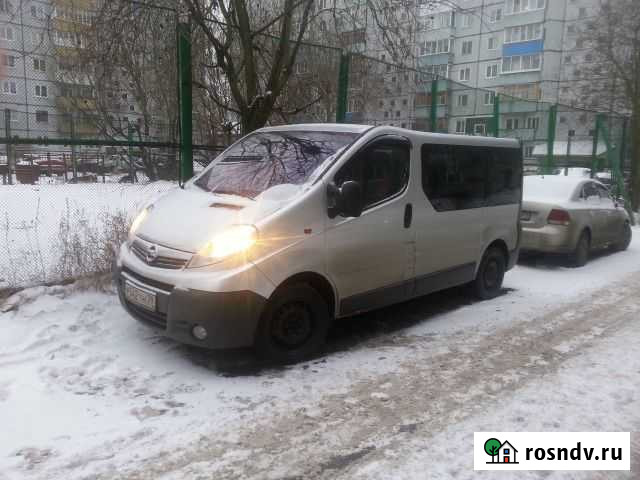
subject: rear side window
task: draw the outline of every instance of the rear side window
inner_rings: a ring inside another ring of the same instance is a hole
[[[491,206],[519,203],[521,198],[522,182],[522,163],[519,149],[510,149],[468,146],[424,144],[421,149],[422,165],[422,182],[425,193],[434,207],[438,212],[470,209]]]
[[[522,162],[520,149],[513,149],[499,148],[493,149],[485,148],[488,161],[487,193],[486,202],[486,206],[494,206],[520,203],[522,195]]]
[[[370,208],[399,194],[406,188],[409,178],[410,156],[410,145],[401,142],[380,140],[366,147],[352,158],[339,170],[334,179],[337,186],[341,186],[346,180],[358,181],[362,186],[365,209]]]
[[[421,152],[422,160],[422,182],[425,193],[436,210],[440,212],[484,207],[486,167],[486,159],[471,148],[462,146],[440,145],[423,145]]]

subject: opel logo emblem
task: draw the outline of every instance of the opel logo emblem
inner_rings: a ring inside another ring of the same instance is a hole
[[[146,259],[147,263],[151,263],[155,261],[157,259],[158,255],[158,249],[156,245],[152,244],[147,247],[146,254]]]

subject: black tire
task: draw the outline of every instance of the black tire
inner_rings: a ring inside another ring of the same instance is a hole
[[[576,245],[575,249],[569,256],[570,266],[575,267],[580,267],[584,266],[588,262],[590,253],[591,245],[591,240],[589,232],[585,229],[581,234]]]
[[[622,232],[620,240],[615,246],[616,251],[623,251],[627,250],[631,242],[632,238],[632,230],[629,222],[625,222],[623,228],[623,232]]]
[[[328,305],[322,296],[313,288],[307,284],[301,283],[284,287],[271,298],[260,320],[258,327],[254,346],[257,354],[262,358],[280,363],[294,363],[308,358],[319,352],[324,345],[331,322]]]
[[[472,284],[474,295],[478,298],[484,300],[495,298],[500,294],[506,268],[506,261],[505,256],[501,249],[493,247],[487,250],[484,255],[477,272],[476,277]]]

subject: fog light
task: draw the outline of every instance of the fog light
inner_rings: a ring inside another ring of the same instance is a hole
[[[204,340],[206,339],[208,334],[206,329],[202,326],[198,325],[195,325],[192,330],[192,334],[196,339],[200,340]]]

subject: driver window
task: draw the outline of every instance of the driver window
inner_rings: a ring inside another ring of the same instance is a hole
[[[408,184],[409,176],[410,153],[409,146],[396,141],[382,141],[375,143],[360,151],[341,168],[335,176],[335,183],[339,188],[347,179],[359,182],[362,188],[364,209],[370,208],[391,198],[402,192]]]
[[[596,184],[597,191],[599,192],[599,195],[602,201],[606,203],[613,203],[613,200],[609,191],[607,188],[601,185]]]

